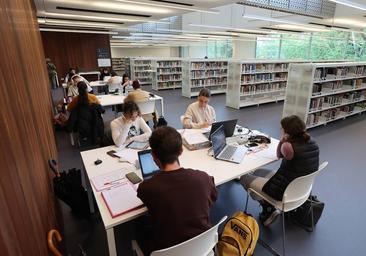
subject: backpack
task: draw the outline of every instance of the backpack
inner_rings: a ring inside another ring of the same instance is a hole
[[[223,256],[252,256],[259,236],[259,228],[256,220],[252,217],[243,212],[236,212],[226,223],[217,245],[218,255]]]

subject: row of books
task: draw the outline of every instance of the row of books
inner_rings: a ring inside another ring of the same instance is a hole
[[[287,73],[278,73],[270,74],[266,73],[264,74],[246,75],[242,75],[241,78],[242,83],[250,83],[266,81],[281,80],[286,80],[287,78]]]
[[[324,111],[311,114],[308,115],[307,122],[306,121],[307,126],[312,126],[320,123],[329,121],[335,119],[339,117],[346,116],[353,113],[355,111],[357,111],[366,110],[366,102],[362,102],[360,103],[347,105],[336,108],[334,108]]]
[[[172,88],[182,87],[182,82],[180,81],[170,81],[166,82],[159,82],[158,87],[161,88],[170,88],[174,87]]]
[[[148,66],[134,66],[134,71],[137,72],[142,71],[151,70],[151,66],[150,65]]]
[[[157,70],[157,74],[161,74],[174,73],[182,73],[182,68],[180,67],[176,67],[172,68],[168,68],[160,69]]]
[[[286,63],[261,63],[259,64],[243,64],[242,67],[242,72],[245,73],[255,72],[272,71],[286,71],[288,67],[288,64]]]
[[[226,69],[228,65],[228,62],[216,61],[212,61],[214,62],[192,62],[191,65],[191,69],[206,69],[219,68]]]
[[[135,75],[138,77],[150,77],[151,76],[151,72],[137,72],[139,73]]]
[[[324,107],[328,107],[335,106],[346,103],[357,101],[361,99],[366,97],[366,90],[361,90],[363,91],[356,91],[345,93],[334,95],[316,98],[311,100],[310,107],[310,111],[320,110]]]
[[[151,65],[151,60],[134,60],[134,65]]]
[[[337,81],[333,82],[329,82],[318,84],[314,84],[313,87],[313,95],[318,95],[322,93],[325,93],[334,91],[338,90],[342,90],[343,86],[343,81]]]
[[[227,74],[227,72],[222,70],[194,70],[196,71],[191,71],[191,78],[207,77],[216,76],[226,76]]]
[[[158,61],[157,64],[158,67],[161,68],[165,68],[174,67],[181,66],[181,61]]]
[[[254,94],[262,92],[267,92],[276,91],[285,90],[286,85],[287,84],[283,82],[280,82],[276,83],[265,84],[253,85],[246,85],[241,87],[241,93],[245,95],[248,94]]]
[[[349,77],[360,76],[366,75],[366,71],[363,66],[355,66],[351,67],[346,67],[318,68],[315,70],[314,79],[317,80],[327,80],[341,78],[349,76]]]
[[[158,78],[159,82],[162,81],[176,80],[180,80],[182,79],[182,75],[178,74],[173,74],[175,75],[159,75]]]
[[[225,77],[221,78],[217,78],[203,79],[191,80],[191,85],[192,87],[203,86],[218,85],[227,84],[227,78]]]

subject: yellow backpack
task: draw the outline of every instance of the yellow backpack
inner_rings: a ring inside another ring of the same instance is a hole
[[[259,236],[259,228],[256,220],[252,217],[243,212],[236,212],[227,222],[221,235],[217,246],[218,252],[220,256],[252,256]]]

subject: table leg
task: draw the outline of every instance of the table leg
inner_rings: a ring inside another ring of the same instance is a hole
[[[115,243],[114,229],[112,228],[108,229],[106,229],[107,237],[108,246],[109,252],[109,256],[117,256],[116,244]]]
[[[160,101],[161,107],[161,115],[164,116],[164,106],[163,99],[162,97]]]

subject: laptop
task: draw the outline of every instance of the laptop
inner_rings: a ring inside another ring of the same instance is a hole
[[[214,132],[222,125],[224,126],[225,134],[226,137],[231,137],[234,133],[235,129],[238,119],[232,119],[234,120],[230,120],[224,121],[216,122],[212,124],[210,132],[203,133],[210,141],[211,139],[212,133]]]
[[[221,160],[227,161],[240,164],[243,159],[247,151],[246,147],[239,147],[231,145],[227,145],[226,142],[225,130],[222,124],[211,136],[212,146],[215,158]]]
[[[156,164],[153,159],[151,152],[151,150],[144,150],[138,152],[138,157],[142,176],[144,180],[149,178],[153,176],[155,173],[160,171],[160,169]]]

